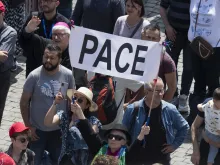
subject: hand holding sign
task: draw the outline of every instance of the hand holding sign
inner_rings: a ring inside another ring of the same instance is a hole
[[[138,137],[138,140],[142,141],[144,138],[146,134],[147,136],[150,132],[150,127],[145,125],[143,125],[141,129],[141,131]]]

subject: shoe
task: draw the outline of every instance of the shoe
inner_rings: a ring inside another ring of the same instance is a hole
[[[179,107],[178,108],[179,112],[189,112],[189,108],[190,110],[188,100],[188,96],[187,96],[183,94],[184,95],[180,95],[179,98]]]
[[[12,69],[11,67],[11,72],[15,72],[17,70],[18,66],[18,62],[16,60],[13,64]]]

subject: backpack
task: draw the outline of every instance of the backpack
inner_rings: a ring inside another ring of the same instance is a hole
[[[98,74],[94,74],[96,75],[90,80],[88,89],[89,88],[93,93],[93,100],[98,106],[97,116],[100,121],[103,125],[113,122],[117,115],[118,108],[119,108],[124,96],[123,97],[119,105],[118,106],[116,105],[114,88],[113,81],[112,77]]]

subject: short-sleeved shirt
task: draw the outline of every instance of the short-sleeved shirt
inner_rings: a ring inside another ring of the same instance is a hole
[[[135,92],[144,84],[141,82],[134,81],[132,80],[124,79],[116,77],[113,77],[113,81],[115,94],[115,98],[117,106],[119,106],[116,118],[115,119],[112,123],[103,126],[103,129],[107,129],[111,128],[114,124],[118,123],[122,123],[123,115],[124,115],[124,111],[123,107],[124,103],[126,88],[127,88],[133,91],[134,92]],[[90,79],[96,74],[92,72],[88,72],[88,77],[87,75],[88,81],[92,80]],[[119,105],[120,103],[120,107]]]
[[[204,110],[205,116],[205,129],[209,131],[211,133],[215,135],[220,135],[217,132],[217,130],[220,130],[220,110],[216,109],[215,110],[214,104],[212,100],[211,100],[202,106],[202,108],[203,112]]]
[[[122,16],[118,18],[115,24],[114,30],[113,34],[120,36],[127,37],[129,38],[135,29],[136,27],[139,23],[139,22],[133,26],[129,26],[126,20],[127,20],[128,15],[124,15],[126,16]],[[143,23],[138,29],[132,38],[137,39],[141,39],[141,34],[146,26],[147,26],[151,23],[147,20],[144,20]]]
[[[72,72],[68,69],[61,65],[60,64],[60,68],[58,72],[53,75],[48,75],[45,71],[42,66],[39,67],[30,73],[24,85],[24,90],[22,91],[27,92],[32,94],[31,98],[30,107],[30,121],[33,126],[43,131],[51,131],[59,129],[59,127],[58,126],[50,127],[46,127],[44,124],[44,120],[45,116],[52,104],[56,95],[59,91],[62,83],[66,84],[63,89],[62,91],[66,93],[67,89],[73,88],[73,81]],[[58,105],[57,104],[57,108],[60,109],[66,110],[66,100],[65,100]]]
[[[171,73],[176,72],[176,67],[174,62],[170,56],[165,52],[161,57],[161,61],[158,75],[163,81],[165,85],[166,84],[166,80],[165,75]]]

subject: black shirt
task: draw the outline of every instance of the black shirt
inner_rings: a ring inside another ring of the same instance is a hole
[[[74,21],[74,25],[80,26],[81,25],[86,28],[87,28],[103,32],[112,34],[114,29],[115,21],[116,23],[117,18],[125,14],[125,7],[124,0],[77,0],[77,2],[73,13],[72,20]]]

